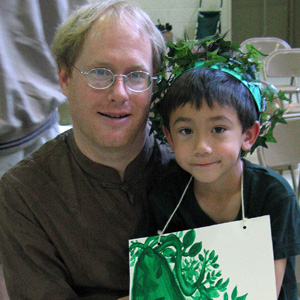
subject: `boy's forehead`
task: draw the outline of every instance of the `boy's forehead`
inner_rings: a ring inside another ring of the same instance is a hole
[[[191,100],[179,106],[174,108],[171,113],[171,114],[177,111],[185,112],[186,111],[193,111],[195,112],[205,110],[205,111],[209,111],[212,113],[216,112],[225,111],[237,112],[235,108],[230,106],[230,105],[225,104],[221,104],[216,100],[209,102],[204,99],[201,101]]]
[[[173,110],[170,115],[170,119],[173,124],[178,123],[178,121],[187,121],[198,120],[200,117],[202,121],[206,121],[211,122],[222,120],[230,122],[235,122],[238,118],[238,114],[236,110],[230,106],[220,105],[215,101],[214,101],[213,105],[209,106],[205,101],[199,107],[195,103],[189,102]]]

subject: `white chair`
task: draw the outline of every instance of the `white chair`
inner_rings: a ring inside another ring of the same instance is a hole
[[[271,52],[276,51],[282,49],[290,49],[291,47],[287,42],[279,38],[273,37],[253,37],[255,38],[250,38],[246,40],[241,43],[240,48],[243,52],[247,52],[246,46],[247,44],[251,45],[261,52],[262,53],[268,56]],[[264,64],[259,75],[260,79],[266,79],[264,75]],[[266,56],[259,56],[258,59],[263,62],[266,58]]]
[[[281,49],[290,49],[291,47],[287,42],[279,38],[273,37],[253,37],[255,38],[250,38],[246,40],[241,43],[240,47],[243,52],[247,52],[246,45],[247,44],[254,46],[254,47],[262,53],[267,55],[274,51]],[[265,59],[265,57],[260,57],[261,61]]]
[[[293,94],[295,94],[297,98],[297,102],[299,103],[299,99],[300,87],[297,83],[297,79],[300,75],[300,48],[292,48],[290,49],[283,49],[271,52],[266,58],[264,62],[264,67],[263,69],[264,73],[264,77],[267,82],[271,82],[275,85],[277,89],[285,92],[290,95],[290,100]]]
[[[258,147],[257,151],[259,163],[261,165],[277,171],[282,174],[283,171],[288,170],[291,174],[292,180],[292,184],[297,196],[299,202],[300,191],[299,187],[300,181],[299,167],[300,161],[300,113],[296,113],[294,114],[289,114],[283,115],[287,122],[287,124],[277,124],[274,130],[274,136],[278,143],[268,143],[268,149],[262,147]]]

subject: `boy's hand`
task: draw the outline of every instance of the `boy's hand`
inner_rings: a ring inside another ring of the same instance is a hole
[[[129,296],[127,296],[122,298],[116,299],[119,300],[129,300]]]

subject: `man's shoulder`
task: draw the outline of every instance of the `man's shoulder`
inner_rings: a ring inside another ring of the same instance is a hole
[[[36,178],[38,179],[41,173],[50,172],[54,173],[56,165],[59,168],[61,165],[60,160],[65,160],[66,156],[70,155],[70,151],[69,146],[67,140],[72,131],[68,132],[64,132],[53,139],[47,142],[43,145],[37,150],[27,156],[21,161],[9,170],[3,175],[2,179],[6,181],[17,180],[27,181]]]

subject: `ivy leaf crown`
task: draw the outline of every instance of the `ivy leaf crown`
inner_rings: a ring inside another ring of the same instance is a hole
[[[267,56],[251,45],[246,45],[247,53],[242,52],[238,45],[224,39],[226,35],[214,35],[201,40],[193,41],[180,40],[178,43],[168,42],[168,53],[164,56],[162,68],[158,73],[158,81],[152,97],[152,104],[149,118],[151,122],[151,128],[150,133],[153,133],[155,137],[163,143],[167,143],[166,139],[163,133],[162,126],[163,122],[160,113],[160,104],[174,80],[185,71],[193,68],[198,61],[205,61],[203,67],[209,67],[216,64],[225,65],[230,69],[236,71],[246,82],[258,84],[264,101],[265,108],[260,115],[260,133],[255,143],[249,152],[252,154],[258,146],[267,147],[267,142],[277,142],[273,135],[273,131],[277,123],[286,123],[283,115],[285,111],[278,105],[278,101],[290,101],[283,91],[278,91],[273,85],[266,82],[261,82],[259,78],[259,72],[263,65],[259,57]],[[243,152],[243,157],[248,153]]]

